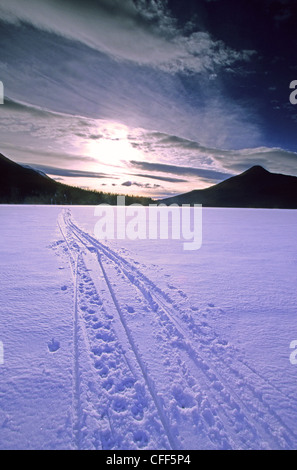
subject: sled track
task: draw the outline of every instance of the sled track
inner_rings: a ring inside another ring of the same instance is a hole
[[[139,365],[148,388],[158,411],[162,424],[166,433],[172,449],[176,449],[178,448],[174,438],[171,434],[170,428],[167,419],[162,410],[162,406],[161,406],[153,384],[142,361],[135,344],[132,336],[128,328],[113,290],[110,282],[107,276],[101,260],[99,255],[97,252],[97,258],[105,279],[107,285],[111,295],[121,321],[136,359]]]
[[[80,427],[82,420],[82,414],[80,401],[80,382],[78,340],[78,325],[79,321],[78,314],[78,291],[77,287],[78,281],[78,261],[80,257],[80,250],[78,244],[71,244],[65,232],[66,224],[57,223],[67,247],[67,251],[70,257],[70,263],[74,284],[74,333],[73,337],[74,343],[74,413],[74,435],[76,448],[80,449],[82,446],[80,432]],[[162,409],[162,405],[159,401],[154,385],[148,374],[145,366],[142,361],[122,314],[115,295],[104,268],[98,256],[98,262],[101,267],[105,280],[122,324],[125,331],[131,348],[139,366],[141,373],[145,380],[146,385],[151,395],[158,412],[158,414],[168,440],[170,446],[164,446],[164,448],[170,448],[175,449],[179,448],[179,444],[171,433],[169,424],[167,418]],[[103,414],[107,417],[111,434],[114,434],[113,427],[111,423],[110,414],[106,406]],[[124,350],[122,353],[129,369],[133,374],[133,371],[126,356]],[[90,353],[91,349],[88,338],[84,338],[85,345]],[[83,261],[79,260],[82,268]],[[61,226],[64,225],[64,231]],[[84,267],[86,271],[88,270]]]
[[[156,390],[156,386],[143,360],[128,324],[121,305],[108,274],[108,269],[119,269],[125,280],[138,291],[167,335],[168,340],[177,337],[174,347],[181,356],[187,356],[188,364],[186,372],[192,381],[194,375],[204,390],[203,401],[201,405],[203,429],[209,428],[209,438],[214,446],[226,445],[227,448],[249,448],[249,442],[266,442],[269,448],[287,448],[292,446],[292,439],[296,441],[296,436],[279,415],[275,411],[267,399],[257,392],[256,384],[260,383],[263,390],[277,394],[288,402],[294,401],[293,397],[289,398],[262,377],[244,361],[236,359],[237,353],[235,348],[218,338],[205,321],[199,324],[189,323],[183,319],[184,312],[178,305],[174,304],[169,295],[164,292],[137,268],[120,255],[104,245],[82,230],[71,221],[68,211],[64,216],[64,226],[69,230],[68,235],[60,229],[68,248],[73,273],[78,269],[78,256],[82,249],[96,256],[97,264],[101,271],[119,318],[156,409],[172,450],[183,447],[171,430],[169,414]],[[242,368],[248,370],[252,381],[245,383]],[[76,401],[79,408],[79,391],[76,386]],[[69,234],[77,241],[69,241]],[[76,265],[74,251],[77,251]],[[218,422],[222,426],[219,433]],[[75,284],[77,287],[77,276],[75,276]],[[220,364],[220,372],[216,365]],[[74,334],[74,341],[78,341]],[[77,316],[74,322],[78,322]],[[80,354],[76,350],[75,355]]]
[[[76,259],[71,251],[70,246],[64,233],[58,220],[58,226],[61,233],[66,243],[70,257],[69,261],[73,279],[74,291],[74,301],[73,324],[73,415],[73,432],[76,450],[81,448],[80,427],[80,419],[81,411],[80,394],[79,361],[78,338],[78,294],[77,290],[78,276],[78,262],[79,256],[77,253]]]

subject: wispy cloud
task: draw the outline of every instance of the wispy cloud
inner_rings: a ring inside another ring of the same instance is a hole
[[[133,1],[129,0],[100,0],[96,2],[92,0],[81,2],[74,0],[67,0],[60,2],[53,0],[48,0],[41,2],[37,0],[29,0],[22,2],[15,0],[1,0],[0,16],[4,21],[17,23],[23,21],[45,30],[85,44],[118,60],[127,60],[142,65],[148,65],[171,73],[182,72],[212,72],[220,67],[227,67],[238,61],[248,61],[255,51],[236,51],[225,45],[222,41],[214,40],[208,32],[196,31],[190,35],[186,34],[178,27],[176,22],[166,7],[166,2],[155,0],[146,1],[142,0]]]
[[[65,169],[38,164],[32,164],[28,166],[30,166],[35,169],[40,170],[48,175],[52,175],[57,176],[73,178],[93,178],[97,179],[104,178],[114,178],[114,176],[109,174],[94,172],[78,170],[73,170]]]
[[[187,43],[190,50],[186,60],[181,60],[176,67],[173,62],[163,62],[158,65],[151,63],[146,64],[105,54],[80,42],[75,42],[55,34],[27,26],[23,23],[14,23],[3,25],[0,34],[2,50],[0,65],[1,77],[5,85],[6,95],[15,101],[6,103],[15,114],[21,112],[16,102],[32,104],[35,108],[35,117],[43,109],[57,113],[84,117],[91,119],[101,119],[112,120],[134,128],[139,127],[176,135],[198,141],[207,146],[231,148],[239,148],[246,145],[248,139],[251,146],[259,145],[261,134],[254,109],[225,97],[220,80],[211,69],[216,68],[224,68],[228,61],[229,53],[225,53],[223,47],[218,47],[206,32],[198,32],[195,40],[187,35],[183,37],[177,28],[174,32],[174,39]],[[172,42],[157,22],[152,22],[158,26],[147,25],[138,12],[137,17],[142,29],[155,32],[155,27],[162,29],[166,41]],[[148,57],[132,28],[127,34],[131,35],[131,41],[140,48],[140,59]],[[130,51],[130,42],[126,43],[118,30],[114,26],[113,37],[119,35],[121,44],[125,44],[125,50]],[[119,14],[110,14],[112,21],[121,21],[121,9]],[[23,2],[17,1],[11,3],[11,10],[16,4],[20,10],[24,9]],[[158,56],[159,50],[157,46],[151,45],[152,57]],[[71,11],[68,16],[63,13],[59,21],[68,22],[71,17]],[[76,132],[77,137],[81,137],[86,133],[83,125]],[[95,140],[100,140],[100,133],[94,129],[91,138]],[[194,42],[199,42],[201,49],[201,57],[195,49]],[[93,15],[99,23],[96,31],[101,31],[100,25],[101,15]],[[42,14],[40,7],[32,12],[32,16]],[[49,14],[41,16],[47,20],[53,17]],[[35,0],[28,0],[28,9],[31,4]],[[40,1],[43,9],[48,4]],[[181,72],[191,71],[190,76]],[[51,10],[55,3],[49,2]],[[84,30],[76,27],[75,32]],[[217,77],[214,81],[209,79],[213,76]],[[175,44],[173,50],[179,50]]]
[[[243,171],[255,165],[261,165],[271,172],[282,173],[297,176],[297,153],[279,148],[258,147],[260,148],[242,149],[240,151],[218,152],[214,156],[214,158],[218,163],[223,165],[226,170],[233,171],[236,173]]]
[[[0,152],[5,153],[5,155],[15,161],[26,164],[43,165],[39,162],[49,162],[53,165],[57,165],[62,164],[75,166],[88,165],[92,165],[98,161],[94,158],[81,154],[73,154],[61,151],[48,151],[44,149],[40,149],[29,146],[18,145],[17,143],[13,143],[1,142],[0,147]]]
[[[196,176],[205,181],[210,182],[217,182],[227,178],[234,175],[233,174],[223,173],[215,170],[198,168],[184,167],[175,165],[155,163],[145,162],[141,162],[131,161],[131,166],[138,168],[148,171],[156,172],[167,173],[178,175]]]
[[[202,145],[198,142],[172,135],[156,132],[144,132],[133,139],[131,135],[132,145],[143,152],[147,159],[142,161],[133,161],[129,163],[145,171],[151,171],[171,173],[176,175],[193,176],[199,176],[210,183],[220,181],[224,179],[247,169],[254,165],[261,165],[270,171],[297,175],[297,153],[279,148],[261,147],[256,147],[237,149],[228,149],[218,148]]]
[[[189,180],[178,178],[170,177],[153,175],[151,174],[138,174],[140,173],[131,175],[132,176],[141,177],[139,178],[153,179],[171,183],[185,183]]]
[[[83,185],[99,190],[103,180],[108,190],[112,190],[114,183],[120,188],[128,182],[131,190],[141,188],[158,196],[202,188],[217,183],[256,164],[260,164],[271,171],[297,175],[297,154],[286,150],[264,147],[244,148],[237,150],[202,145],[199,141],[187,139],[163,132],[131,127],[112,121],[87,118],[80,116],[54,112],[15,101],[9,101],[1,108],[0,121],[0,130],[1,152],[14,160],[33,165],[56,179],[61,178],[70,184]],[[162,188],[157,184],[153,184],[152,180],[162,182]]]

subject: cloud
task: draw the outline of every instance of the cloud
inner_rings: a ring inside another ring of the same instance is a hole
[[[108,181],[108,190],[112,190],[114,178],[123,181],[123,175],[129,175],[123,185],[135,190],[139,189],[165,195],[209,186],[241,172],[256,164],[260,164],[270,171],[297,175],[297,154],[282,149],[262,147],[235,149],[225,149],[204,145],[196,140],[187,139],[178,135],[141,128],[130,127],[114,121],[87,118],[77,115],[53,112],[39,106],[32,106],[27,103],[9,100],[1,109],[0,120],[0,132],[1,152],[14,160],[29,164],[53,176],[72,179],[69,184],[76,184],[75,179],[84,178],[88,186],[97,189],[96,179]],[[144,179],[163,182],[162,191],[160,185],[140,181]]]
[[[122,186],[129,187],[134,186],[147,189],[155,189],[160,188],[163,186],[156,184],[152,185],[149,183],[141,183],[133,181],[127,181],[122,183]]]
[[[185,183],[188,181],[185,179],[177,178],[161,176],[158,176],[150,174],[134,174],[130,176],[135,176],[143,178],[155,179],[158,180],[171,183]]]
[[[19,114],[23,114],[28,113],[32,116],[34,116],[38,118],[44,118],[49,119],[58,115],[60,113],[54,113],[48,110],[40,108],[41,107],[31,105],[20,101],[16,101],[6,96],[5,101],[5,108],[2,108],[6,111]]]
[[[131,165],[134,167],[149,171],[158,172],[168,173],[172,174],[181,175],[196,176],[202,179],[209,181],[220,181],[234,175],[233,174],[223,173],[215,170],[198,168],[185,167],[173,165],[156,163],[142,162],[134,161],[130,161]]]
[[[220,152],[218,151],[213,157],[218,164],[222,165],[227,170],[232,171],[236,173],[244,171],[254,165],[260,165],[272,172],[281,173],[297,176],[297,153],[279,148],[258,147],[260,148],[242,149],[238,151]]]
[[[0,120],[0,137],[1,147],[8,150],[14,159],[26,163],[40,163],[55,167],[60,167],[62,163],[68,167],[77,164],[81,166],[89,165],[95,168],[101,157],[101,162],[107,161],[110,156],[110,143],[119,143],[119,135],[125,135],[126,126],[111,121],[91,119],[64,113],[58,113],[27,104],[11,100],[6,100],[5,105],[1,107]],[[104,146],[99,147],[102,141]],[[112,147],[114,157],[115,151]],[[134,153],[131,146],[132,155]]]
[[[15,23],[26,22],[46,31],[60,35],[72,40],[80,42],[118,60],[130,61],[142,65],[154,67],[170,73],[183,72],[210,72],[222,67],[227,67],[239,61],[248,61],[255,51],[236,51],[227,46],[221,41],[214,40],[208,32],[196,31],[189,35],[184,33],[178,26],[166,7],[166,2],[138,0],[134,2],[130,0],[89,0],[82,2],[75,0],[65,0],[61,2],[54,0],[29,0],[25,2],[17,0],[1,0],[0,17],[3,21]]]
[[[176,136],[158,132],[144,132],[136,137],[131,137],[131,142],[135,144],[137,149],[143,152],[147,159],[142,161],[130,161],[130,164],[144,171],[170,173],[174,175],[204,178],[203,181],[217,182],[247,169],[254,165],[261,165],[269,170],[269,171],[297,175],[297,153],[292,151],[279,148],[261,147],[256,147],[236,149],[225,149],[202,145],[198,142]]]
[[[46,174],[57,176],[65,177],[78,178],[116,178],[112,175],[98,172],[83,171],[79,170],[74,170],[58,168],[45,165],[37,164],[39,165],[33,164],[32,163],[31,167],[35,169],[40,170]]]
[[[133,178],[163,181],[169,190],[174,190],[173,184],[180,192],[187,182],[187,187],[205,186],[219,182],[256,164],[260,164],[270,171],[297,175],[297,154],[282,149],[264,147],[244,148],[237,150],[203,145],[196,140],[186,139],[179,136],[163,132],[131,127],[112,121],[86,118],[64,113],[58,113],[22,102],[8,100],[1,109],[0,120],[0,131],[1,151],[10,158],[27,164],[42,165],[56,169],[55,175],[63,169],[65,177],[86,177],[94,180],[110,173],[111,178],[128,173],[133,167],[133,174],[129,173]],[[95,172],[95,177],[90,176]]]
[[[36,148],[2,142],[1,141],[0,148],[1,148],[0,152],[5,154],[9,158],[15,161],[28,164],[31,162],[32,164],[41,166],[40,161],[49,162],[53,164],[57,164],[66,163],[70,165],[93,164],[98,161],[94,158],[80,154],[73,154],[61,151],[47,151],[42,149],[40,150]]]
[[[239,148],[247,145],[247,139],[252,147],[261,144],[258,121],[253,107],[249,108],[246,103],[242,105],[225,97],[220,80],[208,80],[214,74],[208,71],[190,76],[165,72],[168,63],[148,69],[149,64],[140,66],[138,62],[121,59],[115,60],[79,42],[70,41],[63,37],[27,26],[22,23],[18,25],[1,23],[0,38],[2,45],[1,60],[5,67],[1,72],[1,79],[4,83],[6,96],[14,100],[14,104],[8,101],[11,112],[23,113],[25,104],[34,105],[36,119],[43,109],[61,116],[68,115],[92,119],[101,119],[112,120],[134,128],[140,127],[195,140],[209,146],[232,148]],[[213,50],[208,38],[200,36],[203,60],[218,67],[227,60],[222,50],[215,59],[209,60],[208,51]],[[188,65],[192,60],[195,67],[201,68],[200,60],[192,48],[192,52],[186,61]],[[76,137],[84,137],[86,123],[82,119],[82,124],[76,131]],[[93,129],[91,139],[100,141],[100,132]],[[17,107],[17,103],[23,103],[23,112]],[[179,66],[181,71],[186,63],[182,62]],[[176,70],[176,66],[172,63],[171,71]],[[58,134],[53,130],[53,141]],[[47,113],[48,118],[52,122],[52,115]],[[159,48],[151,50],[158,54]],[[178,32],[175,37],[182,38]],[[27,0],[29,7],[32,0]],[[119,33],[115,29],[114,36]],[[129,51],[129,42],[126,46]]]

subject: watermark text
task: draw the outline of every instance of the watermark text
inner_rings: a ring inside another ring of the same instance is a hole
[[[290,363],[293,365],[297,365],[297,340],[293,340],[290,345],[290,349],[293,349],[293,351],[290,355]]]
[[[4,86],[2,81],[0,81],[0,104],[4,104]]]
[[[289,98],[290,102],[292,105],[296,105],[297,103],[297,80],[295,80],[291,82],[289,87],[295,91],[292,91]]]
[[[4,342],[0,341],[0,365],[3,365],[4,363],[4,348],[3,343]]]
[[[179,206],[175,204],[167,206],[164,204],[152,204],[148,206],[143,206],[139,204],[133,204],[129,206],[125,207],[125,196],[117,196],[117,206],[111,206],[107,204],[101,204],[95,208],[95,216],[99,218],[94,229],[95,236],[99,239],[120,240],[128,239],[129,240],[179,240],[183,242],[183,249],[187,251],[191,251],[200,249],[202,245],[202,205],[197,204],[192,207],[185,205]]]

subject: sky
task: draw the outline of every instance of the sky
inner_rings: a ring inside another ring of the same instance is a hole
[[[119,0],[0,0],[0,78],[4,87],[4,104],[0,106],[0,153],[17,162],[34,167],[59,181],[86,188],[129,194],[141,194],[159,198],[211,186],[254,165],[261,165],[270,171],[297,176],[297,105],[290,103],[290,82],[297,80],[296,39],[297,9],[296,0]]]

